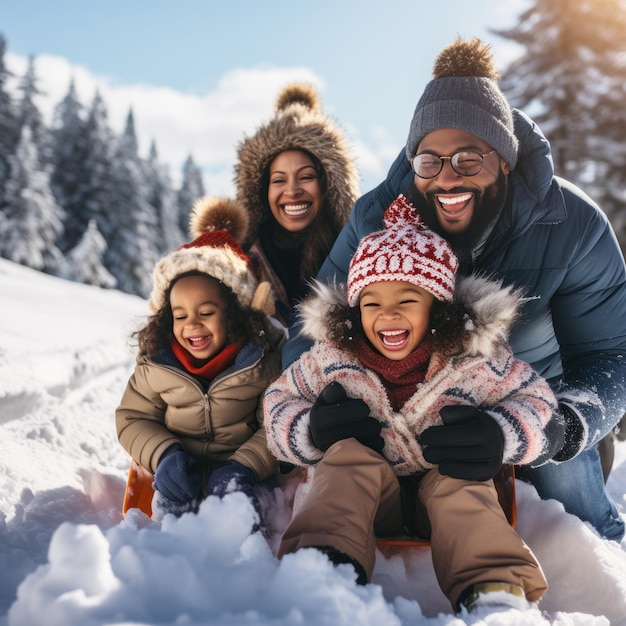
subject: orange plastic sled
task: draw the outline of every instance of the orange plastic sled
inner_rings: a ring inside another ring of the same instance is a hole
[[[123,503],[122,512],[125,517],[128,510],[132,508],[138,508],[149,517],[153,516],[151,504],[154,492],[152,487],[153,479],[153,475],[140,465],[133,460],[130,465]]]
[[[151,504],[154,492],[152,487],[153,475],[133,460],[129,470],[124,498],[122,512],[124,516],[130,508],[137,508],[149,517],[153,516]],[[504,465],[494,479],[499,501],[510,525],[515,528],[516,520],[515,476],[514,465]],[[431,543],[423,538],[400,536],[402,537],[379,538],[376,545],[380,547],[389,546],[427,546]]]

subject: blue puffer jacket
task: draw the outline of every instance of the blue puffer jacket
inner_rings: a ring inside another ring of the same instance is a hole
[[[509,202],[480,256],[475,261],[473,271],[502,279],[504,283],[523,287],[528,298],[509,340],[516,356],[528,362],[549,381],[560,402],[572,409],[581,421],[583,433],[577,445],[577,452],[596,443],[614,428],[626,409],[626,276],[624,260],[607,218],[583,192],[571,184],[555,176],[548,142],[536,125],[520,111],[514,111],[515,129],[521,147],[517,169],[509,175],[512,191]],[[359,199],[318,276],[324,282],[345,281],[350,260],[361,238],[371,232],[381,229],[383,212],[395,198],[413,185],[413,174],[403,149],[392,165],[385,181]],[[293,333],[283,352],[283,365],[290,363],[311,344]]]

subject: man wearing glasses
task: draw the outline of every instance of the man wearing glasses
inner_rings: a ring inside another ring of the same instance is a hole
[[[498,86],[496,74],[473,60],[491,58],[488,46],[478,40],[458,40],[441,50],[433,75],[417,105],[405,147],[392,165],[385,181],[359,199],[317,278],[324,282],[345,282],[348,265],[361,237],[381,228],[383,212],[401,192],[409,197],[428,226],[450,241],[461,263],[459,274],[480,273],[522,288],[526,299],[520,318],[509,339],[516,357],[528,362],[549,381],[559,400],[551,460],[541,466],[517,468],[517,476],[532,483],[542,498],[560,500],[567,511],[590,523],[605,538],[620,541],[624,535],[624,522],[605,489],[600,457],[596,445],[611,434],[626,409],[626,274],[622,255],[606,217],[578,188],[554,175],[549,143],[532,121],[520,111],[512,110]],[[428,454],[434,463],[461,457],[469,470],[494,451],[468,421],[467,430],[457,425],[443,426]],[[283,353],[283,364],[291,363],[309,345],[294,331]],[[474,442],[464,439],[466,431],[473,432]],[[466,477],[461,467],[458,478]]]

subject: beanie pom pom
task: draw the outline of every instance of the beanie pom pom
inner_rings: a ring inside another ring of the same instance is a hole
[[[402,193],[390,204],[383,217],[384,226],[388,229],[397,226],[404,226],[410,224],[419,227],[426,228],[422,221],[414,206]]]
[[[315,113],[320,113],[322,109],[321,104],[321,100],[319,94],[311,84],[300,82],[288,84],[279,94],[276,101],[275,109],[277,113],[281,113],[293,104],[298,104]]]
[[[249,223],[249,215],[238,202],[229,198],[204,196],[195,201],[190,218],[190,232],[194,239],[205,233],[220,230],[226,230],[235,241],[240,244],[244,241],[248,233]]]
[[[193,241],[183,244],[176,250],[161,258],[155,267],[153,274],[153,289],[150,298],[150,306],[153,311],[159,311],[166,303],[167,291],[174,280],[190,272],[204,274],[215,279],[230,289],[243,309],[248,309],[258,284],[254,266],[239,242],[247,235],[248,225],[248,215],[239,203],[229,198],[204,196],[194,202],[190,219],[190,230],[193,236]]]
[[[452,77],[479,77],[491,79],[497,81],[499,77],[499,70],[495,63],[490,46],[476,37],[466,41],[458,36],[455,41],[443,48],[437,57],[433,69],[433,79]]]

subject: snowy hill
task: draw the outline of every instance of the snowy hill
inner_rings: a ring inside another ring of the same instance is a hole
[[[83,626],[111,624],[265,625],[280,626],[324,624],[335,626],[458,626],[462,624],[548,624],[574,626],[626,625],[626,541],[619,545],[599,539],[593,531],[553,501],[540,501],[531,486],[517,482],[518,530],[539,558],[551,586],[538,611],[521,614],[510,611],[489,615],[453,615],[434,578],[428,548],[414,548],[388,558],[378,555],[373,584],[357,588],[348,566],[335,569],[315,551],[303,551],[279,561],[259,534],[249,535],[254,513],[242,495],[206,501],[198,514],[156,523],[135,511],[123,522],[120,509],[129,459],[116,440],[113,415],[135,361],[127,339],[148,308],[142,300],[127,295],[60,280],[0,259],[0,488],[0,626]],[[626,516],[626,443],[619,443],[609,489]],[[289,484],[271,514],[278,534],[288,517]]]

